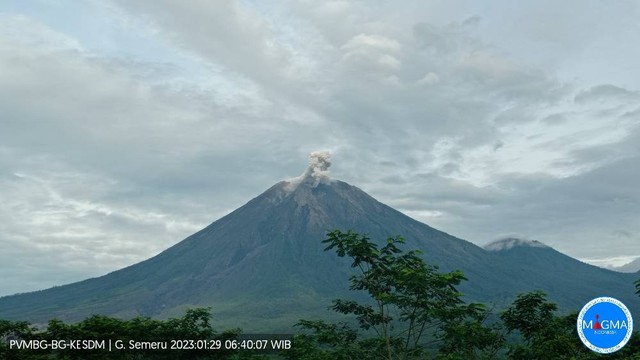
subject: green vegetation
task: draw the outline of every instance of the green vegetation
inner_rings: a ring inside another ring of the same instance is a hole
[[[309,337],[298,338],[309,349],[309,342],[315,340],[318,345],[315,349],[331,358],[340,358],[342,353],[348,353],[351,358],[372,358],[395,359],[423,358],[428,347],[438,347],[443,358],[488,358],[497,351],[502,341],[502,336],[483,324],[488,313],[482,304],[465,304],[456,288],[465,278],[461,272],[439,273],[437,267],[425,263],[416,251],[403,252],[398,246],[404,242],[401,237],[389,238],[383,247],[379,247],[363,235],[351,232],[332,231],[324,242],[328,245],[326,250],[334,249],[339,257],[349,256],[353,261],[351,266],[358,272],[351,279],[351,290],[365,291],[372,301],[364,303],[342,299],[334,300],[332,309],[340,313],[355,316],[363,333],[374,333],[373,337],[360,339],[357,331],[350,329],[344,324],[337,326],[318,321],[300,321],[299,326],[314,333]],[[295,354],[294,358],[304,358],[302,354]],[[327,344],[334,349],[326,350]]]
[[[366,292],[370,299],[366,304],[344,299],[335,300],[332,307],[337,312],[353,315],[358,321],[360,332],[343,323],[330,325],[321,320],[300,322],[299,326],[308,332],[297,336],[292,350],[287,354],[286,359],[320,360],[339,359],[516,359],[599,359],[603,356],[591,352],[580,342],[575,325],[577,314],[556,315],[557,306],[547,299],[546,294],[540,291],[522,294],[495,319],[489,320],[491,314],[480,304],[465,304],[456,288],[465,278],[461,272],[439,273],[437,267],[425,263],[414,250],[405,253],[397,246],[403,243],[402,237],[389,238],[381,249],[366,236],[351,232],[332,231],[324,242],[341,257],[347,256],[352,259],[352,267],[358,271],[351,279],[351,289]],[[611,359],[640,359],[640,335],[637,331],[624,349],[607,357]],[[640,280],[636,284],[640,295]]]
[[[8,349],[9,340],[42,341],[91,339],[97,341],[118,339],[127,344],[131,341],[154,343],[183,339],[207,340],[210,345],[238,338],[241,332],[237,329],[219,333],[214,330],[210,321],[210,308],[188,309],[183,317],[161,320],[142,317],[125,320],[96,315],[75,324],[66,324],[54,318],[42,329],[25,322],[0,321],[0,359],[271,359],[304,360],[376,359],[385,360],[438,359],[443,360],[466,359],[600,359],[604,357],[590,351],[580,342],[575,325],[577,314],[558,314],[556,305],[541,291],[520,294],[511,305],[496,315],[482,304],[464,302],[457,288],[466,279],[460,271],[440,272],[437,266],[425,263],[418,251],[404,252],[400,247],[404,242],[401,237],[391,237],[380,247],[365,235],[337,230],[329,233],[324,243],[339,256],[351,259],[351,266],[355,271],[350,280],[350,287],[356,299],[336,299],[329,308],[353,321],[331,323],[321,319],[299,321],[297,325],[302,332],[294,336],[292,348],[276,353],[261,353],[220,348],[215,350],[125,349],[109,352],[101,350],[53,349]],[[605,357],[609,359],[640,359],[640,335],[637,331],[623,350]],[[634,284],[640,296],[640,279]]]
[[[74,347],[86,348],[117,339],[128,345],[131,340],[137,343],[150,342],[150,343],[165,342],[170,344],[171,340],[180,339],[224,340],[234,338],[239,334],[239,330],[229,331],[219,334],[214,331],[210,323],[209,308],[189,309],[184,316],[163,321],[140,317],[126,321],[98,315],[94,315],[77,324],[65,324],[57,320],[51,320],[45,330],[40,330],[25,322],[13,322],[0,320],[0,338],[4,340],[0,344],[0,359],[12,360],[25,359],[121,359],[232,359],[233,352],[221,350],[209,351],[203,350],[125,349],[109,352],[103,349],[91,350],[70,348],[71,340],[79,340]],[[12,339],[30,341],[51,345],[53,341],[66,340],[66,349],[9,349],[8,342]],[[91,343],[81,342],[92,339]]]

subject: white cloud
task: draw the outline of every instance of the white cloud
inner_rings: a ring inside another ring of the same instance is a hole
[[[357,51],[363,49],[372,49],[383,52],[392,53],[397,53],[401,50],[401,46],[399,42],[393,39],[378,35],[370,35],[361,33],[350,39],[342,48],[347,51]]]
[[[432,72],[428,72],[424,77],[419,80],[418,79],[418,84],[430,85],[437,84],[440,80],[439,76],[436,74]]]

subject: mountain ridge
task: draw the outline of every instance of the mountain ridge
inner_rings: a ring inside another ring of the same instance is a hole
[[[632,261],[629,262],[623,265],[615,267],[608,267],[608,269],[619,272],[628,273],[636,273],[640,272],[640,256]]]
[[[506,250],[510,249],[514,247],[537,247],[541,248],[550,247],[536,240],[527,240],[516,238],[510,237],[494,241],[482,247],[488,251],[499,251]]]
[[[558,301],[563,308],[576,308],[597,295],[579,283],[572,296],[564,291],[580,279],[580,275],[563,280],[554,278],[562,266],[569,266],[578,273],[585,272],[594,277],[597,285],[625,299],[633,299],[632,277],[601,269],[595,271],[576,264],[577,261],[550,248],[530,248],[539,252],[516,256],[523,247],[514,247],[508,251],[489,251],[424,224],[376,200],[360,189],[344,182],[323,177],[311,179],[308,174],[299,181],[280,181],[242,206],[152,258],[102,276],[37,292],[0,297],[0,318],[28,320],[39,322],[55,317],[68,321],[76,321],[95,313],[123,317],[143,316],[168,317],[192,306],[212,306],[214,315],[220,322],[251,329],[259,323],[265,329],[281,326],[284,321],[296,322],[298,318],[313,314],[329,315],[326,308],[333,298],[354,296],[348,290],[348,281],[351,271],[347,260],[325,251],[321,243],[327,231],[338,228],[367,234],[374,240],[380,242],[390,236],[400,235],[406,239],[405,250],[422,249],[426,262],[438,264],[443,271],[461,269],[469,280],[460,287],[467,299],[502,306],[510,302],[518,293],[547,287],[552,300]],[[543,269],[530,260],[540,256],[536,261],[544,264]]]

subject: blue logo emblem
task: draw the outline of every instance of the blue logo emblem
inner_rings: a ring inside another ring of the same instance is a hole
[[[632,335],[633,327],[633,322],[632,317],[628,309],[622,302],[610,297],[600,297],[590,301],[583,307],[578,316],[577,321],[577,330],[581,340],[585,346],[595,352],[602,354],[606,354],[616,352],[626,345]]]

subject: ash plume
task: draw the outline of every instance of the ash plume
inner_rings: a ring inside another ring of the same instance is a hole
[[[306,183],[315,188],[319,183],[327,183],[330,181],[328,168],[331,166],[331,153],[327,151],[315,151],[310,153],[309,158],[309,166],[301,176],[288,180],[288,188],[292,190],[296,188],[302,183]]]

